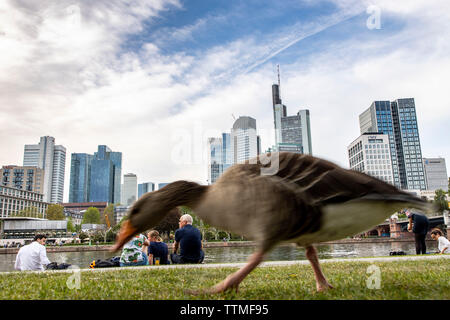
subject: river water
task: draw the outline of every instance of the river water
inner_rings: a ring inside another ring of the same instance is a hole
[[[319,259],[340,258],[366,257],[371,256],[388,256],[391,251],[403,251],[407,254],[415,254],[415,246],[414,242],[387,242],[385,243],[363,243],[341,244],[322,244],[316,246],[318,253]],[[49,252],[47,255],[50,261],[61,263],[63,262],[78,266],[81,268],[87,268],[92,261],[96,259],[107,259],[119,254],[106,251],[90,251],[86,252]],[[218,247],[216,248],[204,248],[205,254],[205,263],[240,262],[246,262],[248,258],[254,251],[255,247]],[[299,248],[294,245],[280,245],[271,251],[264,261],[275,261],[306,260],[305,248]],[[9,271],[14,271],[14,266],[16,254],[0,254],[0,272]],[[427,252],[434,253],[437,249],[437,243],[434,241],[427,241]]]

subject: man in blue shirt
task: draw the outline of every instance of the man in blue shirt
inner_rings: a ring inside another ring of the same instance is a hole
[[[187,214],[181,216],[179,222],[179,229],[175,233],[175,237],[174,252],[170,255],[173,264],[188,263],[202,263],[204,258],[204,253],[202,249],[202,236],[199,230],[191,225],[193,220],[191,215]],[[180,254],[177,254],[178,248],[180,248]]]
[[[413,232],[415,236],[416,254],[426,254],[426,244],[425,239],[428,231],[429,225],[429,221],[427,217],[423,214],[413,213],[409,210],[406,210],[406,214],[409,220],[408,229],[409,232]]]

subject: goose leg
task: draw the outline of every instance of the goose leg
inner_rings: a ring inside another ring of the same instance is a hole
[[[248,263],[236,272],[230,275],[224,280],[212,288],[211,289],[211,293],[218,293],[226,291],[230,289],[234,289],[238,292],[238,286],[248,274],[258,266],[262,261],[264,256],[263,252],[259,251],[250,256]]]
[[[247,264],[237,271],[229,276],[221,282],[209,289],[198,291],[187,291],[194,294],[205,293],[210,293],[214,294],[224,292],[231,289],[235,289],[238,293],[238,287],[245,277],[261,263],[265,254],[261,250],[251,255]]]
[[[316,249],[312,246],[308,246],[307,248],[306,246],[306,256],[310,263],[311,263],[314,273],[316,281],[316,286],[318,292],[323,291],[330,288],[334,288],[327,281],[320,267],[319,261],[317,255]]]

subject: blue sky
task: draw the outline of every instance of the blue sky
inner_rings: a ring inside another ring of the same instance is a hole
[[[450,2],[445,0],[375,1],[339,0],[258,1],[100,0],[91,3],[84,0],[39,1],[5,1],[0,4],[0,131],[2,149],[11,151],[0,153],[0,165],[22,163],[24,144],[38,143],[40,136],[50,135],[67,148],[66,179],[66,197],[68,193],[71,152],[93,153],[101,143],[123,153],[123,171],[137,174],[139,182],[164,182],[187,179],[205,183],[207,176],[206,138],[230,131],[234,116],[247,115],[256,119],[264,150],[274,142],[270,85],[276,81],[276,64],[281,66],[281,96],[291,115],[303,108],[309,108],[311,115],[313,154],[347,167],[348,163],[346,147],[359,135],[358,117],[373,101],[415,97],[423,157],[446,157],[448,169],[450,160],[448,84],[447,76],[450,72]],[[367,22],[373,12],[374,7],[380,14],[380,29],[368,29]]]

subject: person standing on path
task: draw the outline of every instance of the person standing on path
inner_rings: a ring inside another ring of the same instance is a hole
[[[416,254],[426,254],[426,244],[425,239],[428,231],[429,225],[429,220],[425,215],[417,213],[413,213],[407,208],[406,213],[409,220],[408,229],[409,232],[413,232],[415,237]]]

